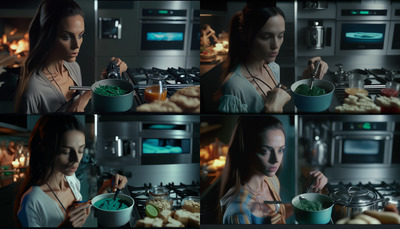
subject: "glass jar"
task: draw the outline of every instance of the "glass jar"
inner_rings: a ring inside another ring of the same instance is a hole
[[[151,204],[155,206],[161,211],[165,209],[170,210],[172,209],[173,201],[169,195],[169,190],[166,188],[162,186],[156,186],[158,185],[154,186],[149,190],[149,196],[146,202],[146,206],[147,204]]]
[[[149,74],[148,77],[147,84],[145,89],[144,98],[145,102],[152,102],[156,100],[166,100],[167,94],[167,90],[165,80],[166,76],[161,75],[157,73],[158,74]]]

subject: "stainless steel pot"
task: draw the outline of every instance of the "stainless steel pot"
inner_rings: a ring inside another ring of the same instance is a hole
[[[336,221],[342,218],[351,216],[351,215],[356,213],[360,213],[366,210],[377,210],[380,208],[380,204],[384,206],[388,200],[383,198],[378,198],[377,194],[371,190],[365,189],[361,189],[358,187],[351,187],[347,189],[341,189],[334,192],[329,195],[335,203],[333,211],[333,219]]]

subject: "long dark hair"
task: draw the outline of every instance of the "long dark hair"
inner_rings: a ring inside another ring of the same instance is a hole
[[[232,135],[225,166],[222,176],[220,192],[220,200],[232,187],[234,190],[231,195],[237,195],[241,186],[248,177],[249,179],[252,154],[256,153],[254,148],[258,140],[258,135],[269,130],[279,129],[285,134],[284,126],[279,119],[273,116],[242,116],[238,118],[234,131]]]
[[[23,194],[30,188],[35,185],[39,186],[45,184],[53,172],[54,170],[54,165],[56,158],[60,153],[60,150],[62,146],[62,138],[67,131],[73,130],[77,130],[83,133],[85,133],[83,125],[78,119],[71,115],[48,115],[46,116],[42,116],[37,122],[32,132],[29,142],[30,159],[26,177],[21,187],[16,199],[14,209],[14,214],[17,225],[19,222],[17,216]]]
[[[83,11],[79,5],[72,0],[42,0],[30,25],[29,32],[29,53],[24,66],[17,91],[15,107],[17,112],[19,112],[22,97],[26,90],[31,76],[36,73],[41,69],[49,55],[51,48],[56,40],[58,28],[61,20],[70,16],[80,15],[84,17]]]
[[[269,19],[269,18],[277,15],[281,15],[285,19],[284,13],[280,8],[276,7],[261,7],[257,4],[248,4],[244,7],[242,11],[237,12],[232,18],[230,22],[229,39],[229,43],[228,60],[226,63],[224,72],[222,76],[223,80],[230,72],[232,72],[237,65],[247,59],[249,55],[249,51],[255,39],[257,34]]]

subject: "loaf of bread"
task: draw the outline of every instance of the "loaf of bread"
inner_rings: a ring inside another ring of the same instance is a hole
[[[198,227],[200,226],[200,213],[193,213],[184,209],[180,209],[180,210],[175,211],[174,218],[179,221],[183,223],[185,226]]]
[[[198,201],[190,200],[185,200],[182,206],[183,210],[184,209],[194,213],[200,212],[200,203]]]

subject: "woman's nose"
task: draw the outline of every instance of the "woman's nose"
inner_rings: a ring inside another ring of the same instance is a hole
[[[79,43],[77,39],[75,37],[73,40],[72,38],[71,45],[71,49],[74,50],[79,48]]]
[[[277,39],[279,38],[274,37],[274,39],[272,39],[271,45],[271,49],[277,49],[278,47],[278,40]]]
[[[269,162],[270,164],[274,164],[278,162],[277,158],[277,154],[274,150],[273,153],[272,151],[270,155]]]
[[[74,150],[71,150],[70,154],[68,155],[70,155],[69,160],[71,162],[78,162],[78,152]]]

